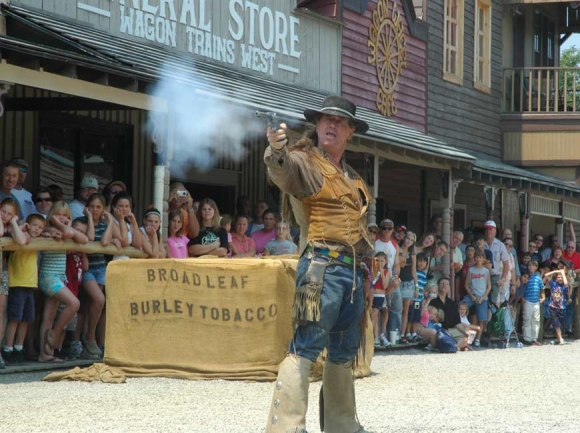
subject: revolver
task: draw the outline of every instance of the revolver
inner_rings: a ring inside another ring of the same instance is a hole
[[[277,115],[275,112],[267,111],[269,112],[257,110],[254,115],[258,118],[265,118],[267,122],[267,126],[268,128],[277,129],[279,125]]]

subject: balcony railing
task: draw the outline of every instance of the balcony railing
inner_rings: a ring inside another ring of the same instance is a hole
[[[505,68],[503,73],[502,92],[502,107],[503,113],[580,113],[580,68],[554,67],[525,67],[523,68]]]

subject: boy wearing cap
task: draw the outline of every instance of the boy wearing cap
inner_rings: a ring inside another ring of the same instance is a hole
[[[28,164],[25,160],[20,158],[17,158],[12,160],[19,168],[18,180],[15,187],[11,191],[13,195],[17,198],[20,204],[21,208],[22,215],[24,219],[30,215],[36,212],[36,208],[31,193],[23,187],[27,175],[28,169]]]
[[[77,198],[69,203],[69,206],[73,220],[77,218],[83,217],[83,212],[86,205],[88,199],[91,194],[97,193],[99,187],[98,182],[96,178],[91,176],[85,176],[81,182],[80,189],[77,195]]]
[[[493,259],[491,273],[491,281],[492,287],[490,295],[490,302],[496,304],[499,308],[499,297],[500,289],[508,280],[508,274],[510,270],[509,254],[503,242],[496,238],[497,229],[495,221],[489,220],[484,223],[486,245],[486,249],[491,251]]]

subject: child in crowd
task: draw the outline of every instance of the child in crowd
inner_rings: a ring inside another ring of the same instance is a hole
[[[17,245],[24,245],[29,242],[29,236],[21,230],[18,224],[18,217],[19,209],[18,205],[12,198],[8,197],[0,202],[0,236],[11,237]],[[0,251],[0,338],[3,334],[3,315],[4,309],[9,292],[9,275],[7,254]],[[0,369],[5,369],[5,364],[0,354]]]
[[[463,300],[469,307],[475,306],[475,313],[472,317],[472,321],[477,321],[477,325],[479,329],[473,343],[474,347],[480,347],[480,342],[482,331],[486,327],[488,316],[488,296],[491,290],[491,280],[489,268],[484,267],[485,254],[478,249],[475,253],[475,258],[476,264],[469,269],[466,286],[466,290],[467,294]]]
[[[564,324],[567,304],[571,303],[570,296],[570,290],[569,285],[565,279],[565,275],[564,271],[560,271],[554,274],[549,284],[550,288],[550,295],[549,306],[551,321],[553,327],[557,338],[555,344],[565,344],[562,334],[562,328]]]
[[[89,269],[88,256],[84,253],[70,250],[67,254],[66,267],[66,272],[67,286],[74,296],[79,297],[79,288],[82,281],[83,273]],[[77,218],[72,222],[72,227],[90,238],[94,236],[94,228],[92,224],[92,218]],[[84,322],[84,306],[85,302],[81,302],[81,307],[75,316],[69,322],[65,327],[65,331],[74,331],[79,328],[78,336],[80,336]],[[69,360],[80,357],[82,353],[82,344],[74,332],[68,355]],[[60,304],[56,320],[58,319],[65,307],[65,304]],[[60,342],[60,347],[62,347],[65,334],[63,332]]]
[[[521,274],[528,273],[528,266],[530,262],[532,259],[532,254],[529,252],[525,252],[521,255],[521,259],[519,265]]]
[[[428,266],[428,258],[426,254],[421,252],[416,255],[416,263],[417,285],[413,297],[412,303],[409,309],[409,316],[407,330],[407,337],[408,341],[415,342],[418,338],[417,333],[417,329],[420,324],[421,316],[421,306],[424,299],[424,291],[427,281],[427,275],[426,271]]]
[[[388,311],[386,297],[390,282],[389,274],[387,266],[387,255],[383,252],[378,252],[375,256],[375,262],[378,269],[372,269],[375,274],[372,282],[374,289],[372,312],[372,320],[375,346],[384,347],[388,347],[391,345],[386,336],[386,328],[388,320]],[[379,313],[381,322],[379,328]]]
[[[140,230],[147,238],[150,244],[144,243],[143,248],[150,258],[165,258],[167,254],[161,238],[160,228],[161,226],[161,212],[154,208],[146,210],[143,219],[143,224],[140,228]],[[150,246],[150,250],[148,250],[149,244]]]
[[[523,294],[523,332],[524,344],[538,346],[542,344],[537,341],[538,338],[540,325],[540,303],[544,301],[545,297],[544,290],[544,286],[542,278],[538,272],[538,262],[533,260],[528,264],[528,269],[530,276],[529,280],[525,287]]]
[[[40,347],[39,362],[62,362],[61,358],[54,357],[54,350],[60,347],[61,335],[66,325],[73,317],[79,309],[79,300],[71,292],[66,285],[66,251],[42,251],[41,255],[39,277],[39,288],[46,296],[40,332]],[[54,203],[47,217],[48,226],[45,230],[53,237],[59,239],[71,239],[77,243],[84,244],[90,240],[87,236],[72,227],[71,210],[65,202],[60,201]],[[60,302],[66,305],[55,325],[55,319]]]
[[[471,344],[477,334],[477,333],[481,331],[481,327],[476,325],[472,325],[469,320],[468,316],[469,312],[469,306],[467,302],[461,301],[458,306],[458,310],[460,318],[460,323],[455,327],[467,337],[467,342],[462,340],[458,344],[458,348],[464,351],[468,351],[468,344]]]
[[[220,223],[220,227],[221,227],[226,231],[228,239],[228,244],[231,244],[232,240],[231,227],[232,229],[232,219],[231,215],[227,214],[222,214],[224,215],[221,215]],[[232,257],[232,253],[231,248],[228,252],[227,257]]]
[[[10,254],[8,264],[9,277],[8,314],[8,321],[5,334],[5,344],[2,349],[2,356],[7,364],[17,364],[25,361],[26,357],[23,348],[29,322],[33,323],[35,318],[34,305],[34,295],[33,290],[38,288],[38,251],[17,250]],[[21,230],[23,235],[27,235],[29,239],[39,237],[43,232],[46,222],[43,216],[39,214],[30,214],[22,228],[17,225],[13,228],[14,233]]]
[[[187,249],[189,238],[183,234],[183,216],[180,210],[178,209],[169,213],[169,224],[167,242],[167,254],[168,258],[188,258],[188,253]]]
[[[485,238],[481,237],[480,237],[476,239],[475,247],[476,245],[476,252],[481,251],[484,255],[485,261],[484,259],[483,265],[487,268],[491,270],[493,263],[493,256],[492,252],[488,249],[486,249],[486,242]]]
[[[297,245],[288,239],[289,227],[286,221],[281,221],[276,223],[275,227],[276,233],[276,238],[266,243],[264,247],[264,256],[272,255],[276,255],[297,254]]]

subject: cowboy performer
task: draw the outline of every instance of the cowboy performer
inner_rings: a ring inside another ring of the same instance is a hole
[[[306,133],[296,144],[289,146],[285,123],[277,130],[268,128],[267,135],[269,144],[264,157],[271,179],[289,197],[294,215],[301,231],[300,257],[296,275],[296,291],[293,309],[295,331],[285,359],[280,365],[265,433],[306,433],[305,427],[310,371],[323,349],[327,348],[327,358],[324,364],[321,406],[321,426],[323,431],[331,433],[361,433],[365,431],[359,423],[356,414],[353,372],[353,364],[358,352],[361,339],[361,320],[365,306],[361,260],[373,247],[367,233],[367,209],[372,198],[368,188],[356,171],[345,163],[344,155],[347,144],[355,132],[365,133],[369,125],[355,117],[357,107],[346,99],[336,96],[328,96],[320,110],[306,109],[303,114],[309,122],[315,124],[315,129]]]

